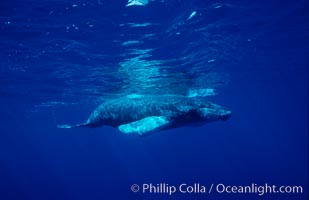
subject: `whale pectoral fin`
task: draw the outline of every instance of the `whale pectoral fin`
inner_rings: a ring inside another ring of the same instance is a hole
[[[140,135],[143,135],[149,132],[154,131],[158,129],[162,128],[170,124],[170,122],[167,117],[163,116],[150,116],[137,121],[132,122],[127,124],[120,125],[118,128],[122,133],[129,134],[136,133]]]

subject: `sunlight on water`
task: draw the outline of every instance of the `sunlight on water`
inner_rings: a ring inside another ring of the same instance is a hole
[[[90,99],[97,100],[115,94],[129,94],[133,93],[146,94],[166,93],[188,95],[188,91],[198,91],[203,88],[218,89],[228,83],[228,75],[224,68],[230,57],[230,53],[233,49],[230,40],[232,36],[224,32],[224,21],[216,23],[216,27],[206,21],[211,18],[216,19],[214,11],[219,5],[210,4],[205,7],[197,8],[189,4],[185,12],[165,13],[166,21],[158,20],[157,16],[150,16],[146,18],[140,18],[139,14],[126,7],[123,15],[116,19],[106,14],[111,8],[103,8],[104,1],[99,1],[98,4],[82,3],[69,4],[58,2],[56,7],[50,8],[46,5],[37,5],[48,17],[49,23],[43,20],[35,22],[34,19],[24,19],[21,15],[13,18],[5,18],[4,29],[15,30],[18,35],[28,35],[28,39],[12,43],[13,47],[3,51],[9,55],[4,60],[8,68],[2,70],[2,76],[15,77],[14,82],[23,82],[24,88],[19,90],[21,94],[39,90],[42,98],[38,104],[42,106],[60,100],[55,97],[60,96],[64,99],[76,99],[75,103],[82,99],[86,102]],[[128,6],[142,4],[147,6],[140,9],[149,9],[153,5],[146,1],[128,1]],[[101,16],[92,15],[94,9],[104,9]],[[42,80],[39,85],[27,81],[27,77],[33,79]],[[10,38],[0,41],[4,46],[12,40]],[[157,6],[168,6],[167,2],[161,1]],[[193,92],[191,96],[200,95],[204,92]],[[58,95],[51,96],[49,91],[53,91]],[[235,8],[219,4],[229,9]],[[237,37],[234,37],[233,42],[237,41]],[[215,96],[216,92],[210,94]],[[25,10],[26,13],[31,11]]]

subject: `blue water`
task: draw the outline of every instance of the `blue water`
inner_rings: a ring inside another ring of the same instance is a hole
[[[125,6],[129,3],[124,0],[40,0],[1,0],[0,5],[0,191],[0,200],[39,200],[70,199],[74,200],[127,199],[308,199],[308,88],[309,44],[309,2],[305,0],[284,1],[274,0],[249,1],[173,0],[154,0],[143,6]],[[93,109],[106,99],[131,94],[174,94],[187,95],[190,90],[213,88],[217,95],[204,97],[208,100],[227,107],[234,113],[228,121],[210,123],[200,127],[185,127],[154,133],[145,137],[121,134],[118,130],[107,126],[94,129],[57,129],[56,124],[73,124],[85,121]],[[132,184],[140,185],[149,183],[174,185],[199,183],[209,188],[211,184],[241,185],[264,184],[303,187],[303,194],[222,194],[214,192],[210,194],[173,194],[133,193],[130,189]]]

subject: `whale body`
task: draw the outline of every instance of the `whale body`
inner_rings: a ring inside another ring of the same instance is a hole
[[[143,135],[153,131],[174,128],[189,125],[196,125],[214,121],[227,120],[231,115],[231,111],[228,109],[200,98],[191,98],[186,96],[174,95],[129,95],[125,97],[107,100],[97,107],[91,114],[87,121],[84,123],[73,125],[58,125],[58,128],[65,128],[88,127],[92,128],[107,125],[117,128],[121,132],[127,134],[136,134]]]

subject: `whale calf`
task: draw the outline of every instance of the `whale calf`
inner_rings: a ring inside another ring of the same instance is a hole
[[[197,125],[213,121],[227,120],[231,115],[231,111],[228,109],[200,98],[191,98],[186,96],[174,95],[129,95],[125,97],[107,100],[97,107],[91,114],[87,121],[84,123],[73,125],[58,125],[58,128],[67,128],[88,127],[92,128],[107,125],[117,128],[121,132],[127,134],[136,134],[143,135],[157,130],[161,130],[179,127],[187,125]]]

